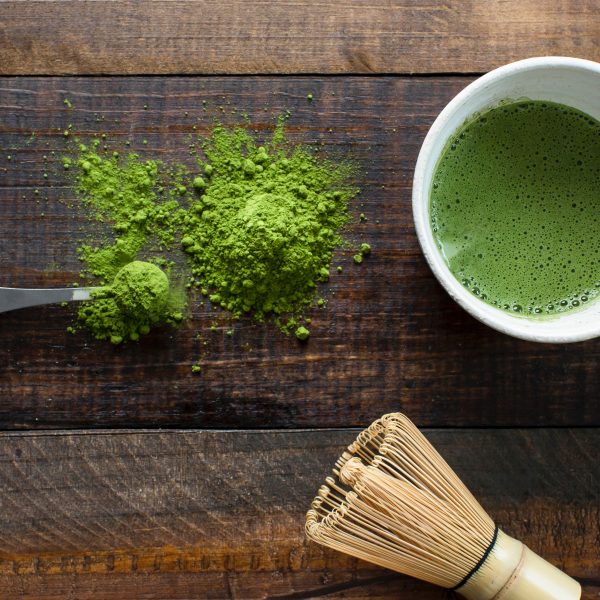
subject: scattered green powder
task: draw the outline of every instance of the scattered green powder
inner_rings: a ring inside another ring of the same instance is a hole
[[[173,191],[165,191],[164,183],[172,179],[175,183],[183,177],[183,169],[178,169],[170,173],[158,173],[163,164],[156,161],[144,161],[133,153],[121,160],[117,153],[103,157],[98,151],[99,140],[89,146],[79,144],[77,160],[63,159],[63,164],[76,164],[77,190],[93,219],[111,225],[112,237],[97,246],[86,244],[79,248],[80,258],[86,264],[85,272],[94,277],[94,283],[104,287],[94,294],[93,300],[83,305],[79,312],[79,319],[99,339],[109,339],[114,343],[119,343],[125,339],[138,340],[140,335],[149,332],[150,326],[165,323],[177,324],[186,301],[176,287],[169,290],[169,298],[164,311],[143,303],[135,310],[133,305],[128,306],[121,291],[139,284],[137,295],[145,298],[144,277],[154,274],[150,281],[156,283],[158,275],[168,284],[167,276],[155,265],[135,261],[144,252],[149,252],[150,247],[163,248],[173,243],[177,230],[177,224],[183,213]],[[167,264],[163,258],[157,261]]]
[[[364,257],[369,255],[371,253],[371,249],[370,245],[366,243],[362,243],[359,249],[359,253],[353,256],[354,262],[358,265],[362,264]]]
[[[314,302],[317,283],[328,281],[333,251],[344,242],[339,233],[349,219],[348,203],[359,191],[348,182],[353,174],[352,164],[321,159],[303,146],[291,146],[285,140],[283,123],[280,119],[271,139],[261,146],[246,129],[217,127],[203,145],[204,156],[198,159],[199,173],[191,173],[182,165],[167,166],[156,160],[144,160],[134,153],[121,158],[117,152],[100,152],[99,141],[77,147],[76,157],[63,159],[64,168],[74,167],[77,190],[91,217],[109,226],[108,239],[95,244],[83,244],[79,250],[87,275],[93,277],[96,285],[104,286],[79,312],[80,321],[97,337],[119,343],[127,338],[135,340],[156,324],[181,321],[185,299],[169,290],[166,274],[146,259],[176,270],[182,279],[190,279],[214,305],[224,308],[237,318],[247,313],[260,322],[273,313],[286,333],[296,327],[304,309]],[[301,325],[294,330],[298,339],[307,339],[310,331]],[[357,256],[367,255],[370,248],[365,243]]]
[[[99,246],[82,245],[78,250],[90,273],[99,278],[101,284],[110,283],[121,267],[134,260],[147,245],[151,237],[160,248],[168,247],[174,240],[184,212],[173,189],[165,192],[164,179],[169,177],[168,173],[159,173],[162,164],[157,161],[142,160],[134,153],[122,160],[117,156],[102,157],[97,151],[97,142],[91,149],[81,144],[76,164],[78,172],[78,191],[83,201],[92,212],[91,216],[99,221],[110,224],[115,238],[113,243],[104,242]],[[185,172],[180,169],[173,172],[171,185],[176,185]]]

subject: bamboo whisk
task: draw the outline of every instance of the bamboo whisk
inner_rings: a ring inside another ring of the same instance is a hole
[[[456,591],[470,600],[579,600],[582,591],[578,583],[539,557],[520,542],[508,536],[499,529],[458,477],[409,419],[398,412],[382,417],[361,433],[337,461],[333,470],[335,477],[327,477],[306,516],[306,534],[314,541],[365,560]]]

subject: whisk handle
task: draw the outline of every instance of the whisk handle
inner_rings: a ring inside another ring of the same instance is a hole
[[[456,591],[468,600],[579,600],[581,596],[581,587],[579,583],[540,557],[519,541],[499,531],[496,543],[483,565],[463,586]]]

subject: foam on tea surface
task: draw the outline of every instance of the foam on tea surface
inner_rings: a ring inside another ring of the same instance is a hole
[[[431,193],[431,226],[438,245],[453,275],[474,294],[489,303],[510,312],[542,316],[556,314],[577,308],[596,297],[600,290],[600,122],[573,108],[545,101],[519,101],[494,108],[473,118],[454,134],[444,150],[433,177]]]

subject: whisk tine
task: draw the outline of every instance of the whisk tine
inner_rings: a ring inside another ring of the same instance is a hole
[[[491,600],[501,593],[503,600],[533,600],[532,590],[519,577],[520,569],[544,573],[553,579],[546,596],[535,587],[535,600],[578,600],[580,585],[538,557],[519,542],[501,532],[460,479],[408,418],[398,412],[380,418],[359,434],[337,460],[333,469],[334,477],[327,477],[306,516],[306,533],[309,538],[332,548],[447,588],[453,588],[470,600]]]

